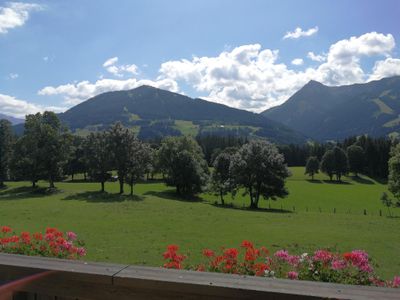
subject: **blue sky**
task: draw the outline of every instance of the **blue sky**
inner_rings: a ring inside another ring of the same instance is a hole
[[[399,25],[400,1],[340,1],[306,0],[290,1],[222,0],[196,1],[192,0],[148,1],[75,1],[0,1],[0,112],[20,117],[28,113],[48,109],[62,111],[86,99],[104,91],[133,88],[144,83],[239,108],[258,111],[281,103],[312,78],[328,85],[338,85],[362,82],[400,74],[400,58],[398,44],[400,38]]]

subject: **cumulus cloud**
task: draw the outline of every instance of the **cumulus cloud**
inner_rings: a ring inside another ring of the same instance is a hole
[[[24,118],[26,114],[31,114],[48,110],[57,112],[61,112],[67,109],[65,107],[45,106],[35,104],[28,102],[24,100],[20,100],[12,96],[0,94],[0,112],[14,117],[20,118]]]
[[[112,57],[107,60],[103,63],[103,67],[105,67],[107,71],[117,77],[124,77],[124,73],[129,73],[134,75],[138,74],[138,67],[134,64],[121,65],[117,65],[118,59],[119,61],[118,57]]]
[[[313,52],[308,52],[307,57],[313,61],[320,62],[322,62],[326,60],[326,55],[318,55]]]
[[[284,39],[298,39],[298,38],[311,36],[317,33],[319,29],[318,26],[316,26],[307,30],[304,30],[300,27],[298,27],[293,31],[292,32],[288,31],[283,38]]]
[[[23,26],[29,18],[31,12],[41,10],[43,9],[43,6],[33,3],[9,2],[11,3],[7,3],[5,7],[0,7],[0,34],[5,34],[11,29],[18,27]]]
[[[111,91],[132,89],[142,85],[148,85],[175,92],[178,92],[178,86],[176,82],[170,79],[164,79],[155,81],[147,80],[139,80],[134,78],[130,78],[125,80],[109,79],[100,79],[95,82],[83,81],[71,84],[60,85],[56,87],[48,86],[42,89],[37,93],[40,95],[63,95],[66,103],[68,106],[77,104],[92,97],[105,92]]]
[[[389,77],[393,76],[400,75],[400,59],[396,58],[392,58],[388,57],[390,58],[376,62],[373,68],[373,71],[369,78],[369,80],[377,80],[381,79],[385,77]]]
[[[215,56],[195,56],[190,59],[173,60],[162,63],[159,69],[159,76],[154,80],[147,80],[139,79],[134,76],[126,79],[112,79],[102,78],[94,82],[84,81],[56,86],[48,86],[39,91],[39,95],[63,95],[67,105],[76,104],[96,95],[108,91],[132,89],[144,84],[150,85],[175,92],[180,92],[178,84],[184,84],[194,89],[201,98],[234,107],[258,112],[284,102],[311,79],[319,81],[327,85],[337,85],[357,83],[392,75],[399,73],[399,60],[389,57],[395,46],[393,35],[371,32],[357,37],[341,40],[331,45],[326,54],[320,55],[309,52],[307,56],[320,64],[315,66],[303,68],[299,70],[280,61],[279,50],[264,48],[259,44],[243,45],[232,49],[226,50]],[[377,62],[371,73],[361,68],[361,58],[373,56],[380,56],[386,59]],[[113,57],[103,64],[107,68],[115,66],[119,67],[117,57]],[[296,59],[291,62],[295,64],[305,63],[302,59]]]
[[[303,59],[299,58],[295,58],[297,59],[293,59],[291,62],[292,64],[298,66],[303,65],[304,62]]]

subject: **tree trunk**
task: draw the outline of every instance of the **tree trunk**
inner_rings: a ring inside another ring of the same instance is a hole
[[[50,175],[49,182],[49,188],[55,188],[54,181],[52,177]]]
[[[33,180],[32,183],[32,188],[36,188],[36,181]]]
[[[74,173],[72,173],[71,176],[72,181],[74,181]]]
[[[221,204],[224,205],[224,201],[223,194],[222,190],[220,190],[220,196]]]
[[[133,196],[133,182],[131,182],[130,185],[130,195]]]
[[[0,188],[2,188],[6,185],[4,185],[4,181],[2,180],[0,180]]]
[[[86,172],[83,173],[84,177],[84,181],[88,180],[87,179],[87,175]]]
[[[314,181],[314,173],[312,173],[311,178],[312,176],[312,181]]]
[[[122,194],[124,193],[124,182],[123,178],[119,176],[119,181],[120,189],[119,193]]]
[[[176,192],[179,196],[181,193],[180,187],[178,184],[176,187]]]
[[[101,181],[101,192],[104,192],[105,190],[105,185],[104,181]]]

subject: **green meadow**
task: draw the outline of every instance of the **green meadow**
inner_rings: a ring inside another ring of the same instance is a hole
[[[320,248],[331,248],[343,251],[355,249],[364,249],[372,256],[377,264],[378,273],[386,279],[400,273],[400,209],[392,209],[393,217],[388,217],[388,212],[379,199],[386,186],[367,177],[356,178],[345,177],[342,184],[329,182],[324,175],[318,175],[312,182],[304,174],[304,168],[291,168],[293,174],[286,183],[290,194],[287,198],[274,201],[260,200],[262,208],[256,211],[247,209],[248,199],[239,192],[234,199],[227,195],[225,207],[220,205],[218,196],[203,194],[193,199],[183,199],[176,196],[173,188],[167,187],[161,182],[150,181],[135,185],[135,197],[117,195],[118,185],[114,181],[106,184],[106,194],[99,193],[100,184],[81,182],[61,182],[56,184],[59,192],[47,195],[44,188],[33,193],[28,182],[9,182],[7,189],[0,190],[0,225],[8,225],[17,230],[39,231],[51,226],[65,231],[74,230],[84,242],[88,252],[86,260],[158,266],[162,265],[162,253],[168,244],[178,244],[191,262],[200,262],[202,248],[217,249],[222,246],[229,247],[238,246],[243,239],[252,240],[257,246],[266,245],[271,252],[284,248],[297,253],[310,252]],[[46,183],[41,181],[40,186],[45,187]]]

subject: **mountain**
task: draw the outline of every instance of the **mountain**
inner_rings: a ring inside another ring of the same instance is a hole
[[[67,124],[71,130],[79,134],[85,134],[89,131],[105,129],[118,120],[138,133],[139,137],[144,139],[151,138],[159,138],[168,135],[190,134],[194,135],[201,134],[245,135],[266,137],[275,142],[282,143],[300,143],[306,140],[304,136],[284,126],[261,115],[200,99],[195,99],[179,94],[148,86],[142,86],[132,90],[108,92],[96,96],[81,103],[59,115],[61,121]]]
[[[13,124],[11,125],[16,125],[24,122],[24,120],[22,119],[16,118],[8,115],[2,114],[0,112],[0,120],[3,119],[5,119],[11,122]]]
[[[344,86],[330,87],[312,80],[281,105],[264,111],[263,115],[297,130],[310,137],[322,141],[336,139],[343,139],[350,136],[365,134],[377,137],[391,135],[398,136],[400,131],[400,76],[396,76],[362,84],[356,84]]]

